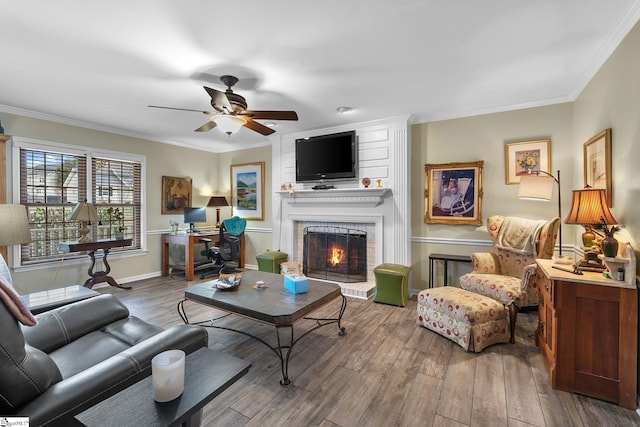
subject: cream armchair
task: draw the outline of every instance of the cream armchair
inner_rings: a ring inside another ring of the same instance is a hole
[[[508,217],[500,216],[490,216],[487,221],[487,225],[494,247],[492,253],[472,253],[472,272],[461,276],[459,280],[460,288],[489,297],[502,303],[508,308],[510,320],[510,342],[515,342],[514,335],[517,313],[521,307],[538,306],[538,289],[533,277],[534,267],[525,268],[535,263],[536,258],[549,258],[553,256],[555,244],[561,219],[557,217],[536,227],[528,220],[509,218],[508,223],[512,226],[520,221],[524,224],[532,225],[531,230],[536,230],[528,235],[531,243],[529,252],[525,249],[521,250],[506,249],[500,245],[502,236],[499,231]]]

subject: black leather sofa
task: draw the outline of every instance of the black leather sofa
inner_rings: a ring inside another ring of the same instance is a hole
[[[37,315],[38,324],[30,327],[20,325],[4,303],[0,300],[0,416],[29,416],[30,426],[75,426],[73,416],[149,375],[151,360],[158,353],[168,349],[182,349],[188,354],[208,345],[208,335],[204,328],[187,325],[178,325],[164,330],[130,315],[128,310],[114,295],[102,295],[74,303]]]

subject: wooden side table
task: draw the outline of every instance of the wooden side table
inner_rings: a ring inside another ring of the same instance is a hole
[[[539,305],[539,321],[536,341],[548,371],[552,387],[561,390],[578,393],[616,403],[627,408],[636,409],[638,325],[638,294],[637,285],[605,278],[600,273],[588,272],[578,275],[553,268],[553,261],[539,259],[536,277],[540,294]]]
[[[86,243],[72,242],[59,242],[59,249],[64,252],[78,252],[87,251],[91,261],[88,271],[89,279],[84,283],[83,287],[91,288],[98,283],[106,282],[112,286],[123,289],[131,290],[131,287],[122,286],[116,282],[114,278],[109,275],[111,268],[106,259],[111,248],[132,246],[132,239],[111,239],[109,240],[100,240]],[[95,263],[95,252],[102,249],[103,255],[103,262],[105,267],[104,271],[94,271]]]

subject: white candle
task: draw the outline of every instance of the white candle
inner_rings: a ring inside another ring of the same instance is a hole
[[[158,402],[167,402],[175,399],[183,393],[184,389],[185,355],[184,351],[180,350],[168,350],[157,355],[151,360],[152,368],[153,392],[154,400]]]

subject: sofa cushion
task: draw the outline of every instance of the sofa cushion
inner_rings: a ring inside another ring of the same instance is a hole
[[[27,343],[47,353],[51,352],[91,332],[98,330],[112,323],[128,317],[130,312],[117,298],[109,294],[105,294],[70,304],[36,315],[39,324],[33,328],[22,328]]]
[[[12,409],[32,400],[48,389],[51,385],[62,380],[61,373],[53,361],[48,355],[37,349],[25,344],[25,340],[17,321],[4,303],[0,301],[0,372],[2,372],[0,383],[0,414],[11,413]]]
[[[95,365],[163,331],[163,329],[145,322],[133,316],[110,324],[100,330],[89,333],[50,353],[51,357],[59,367],[62,377],[66,379]]]

